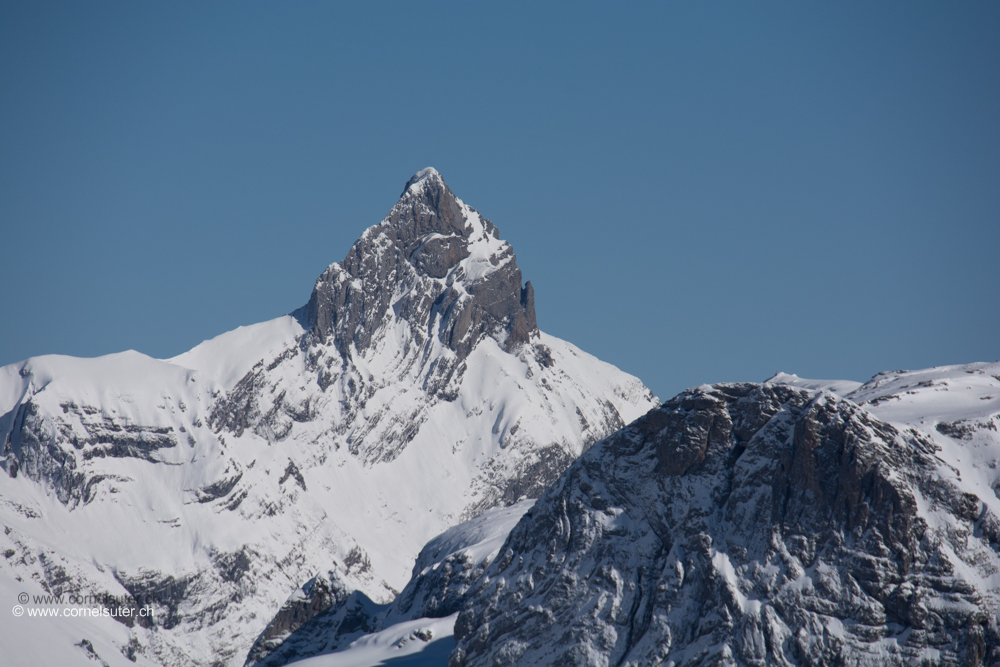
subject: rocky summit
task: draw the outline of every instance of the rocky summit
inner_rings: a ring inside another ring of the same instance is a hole
[[[410,324],[416,335],[415,345],[420,346],[427,335],[437,337],[442,345],[455,353],[455,363],[461,363],[484,336],[494,336],[507,351],[527,342],[537,330],[531,282],[523,285],[513,251],[493,224],[457,199],[434,168],[426,168],[410,178],[397,204],[382,223],[366,231],[342,262],[330,266],[318,279],[306,309],[309,328],[321,342],[332,342],[344,356],[368,349],[392,307],[395,316]],[[443,379],[453,367],[436,371]]]
[[[343,259],[321,273],[305,306],[284,317],[225,333],[169,360],[157,360],[133,351],[92,359],[47,355],[0,368],[0,521],[0,598],[14,600],[20,594],[122,599],[136,611],[148,603],[152,614],[138,618],[13,618],[0,625],[0,641],[9,664],[242,665],[251,653],[261,659],[316,615],[328,620],[347,601],[387,605],[405,588],[415,561],[429,539],[488,510],[536,498],[582,451],[656,405],[641,381],[537,329],[532,286],[524,282],[513,251],[490,221],[453,194],[438,172],[428,167],[412,177],[386,219],[365,231]]]

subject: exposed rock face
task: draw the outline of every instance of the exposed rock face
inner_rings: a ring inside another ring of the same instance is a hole
[[[457,647],[448,662],[451,667],[498,665],[992,665],[1000,661],[997,604],[1000,594],[996,497],[963,491],[961,473],[941,464],[940,449],[926,434],[886,424],[848,399],[776,384],[737,384],[703,387],[683,393],[590,449],[547,491],[511,533],[501,553],[471,593],[455,627]]]
[[[20,471],[29,478],[43,483],[54,491],[60,502],[72,507],[92,501],[97,487],[101,482],[120,481],[117,475],[87,474],[78,463],[103,458],[134,458],[152,462],[158,461],[158,450],[172,448],[178,445],[177,435],[171,427],[138,425],[121,421],[102,414],[95,408],[68,403],[61,405],[62,419],[47,419],[43,409],[29,399],[20,405],[18,409],[0,419],[11,422],[6,438],[6,458],[1,463],[12,478]]]
[[[521,274],[510,246],[499,239],[499,232],[488,219],[475,215],[457,199],[434,168],[423,169],[411,178],[386,220],[365,232],[341,263],[331,265],[317,281],[306,309],[309,328],[323,343],[332,342],[345,357],[370,347],[377,331],[385,324],[390,307],[417,332],[415,344],[421,346],[426,337],[434,336],[455,353],[460,363],[484,336],[495,336],[509,352],[537,332],[532,286],[521,287]]]

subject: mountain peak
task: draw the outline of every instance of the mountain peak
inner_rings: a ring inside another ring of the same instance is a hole
[[[434,168],[429,166],[416,172],[407,182],[401,195],[401,197],[406,195],[411,189],[416,191],[421,189],[428,184],[432,183],[436,185],[447,187],[440,173]]]
[[[428,167],[411,176],[398,202],[383,221],[365,231],[342,262],[330,266],[318,280],[307,308],[306,326],[324,343],[333,342],[343,355],[367,350],[382,335],[378,333],[404,321],[417,347],[436,339],[455,354],[454,363],[459,364],[484,337],[492,337],[508,352],[538,335],[531,284],[523,284],[513,251],[490,221],[460,200],[448,187],[435,169]]]
[[[440,173],[432,167],[426,167],[415,174],[408,180],[400,197],[387,219],[397,229],[403,228],[403,234],[414,233],[420,235],[428,233],[439,233],[447,236],[455,234],[463,237],[467,235],[467,222],[461,202],[444,181]]]

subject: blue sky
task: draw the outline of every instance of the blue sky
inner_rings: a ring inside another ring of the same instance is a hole
[[[432,164],[458,195],[492,219],[516,252],[524,275],[535,287],[539,326],[640,377],[663,398],[701,382],[762,380],[777,372],[863,380],[880,371],[998,359],[1000,348],[1000,3],[104,3],[0,2],[0,286],[0,365],[47,352],[91,356],[131,349],[166,358],[229,329],[282,315],[307,301],[315,277],[388,212],[410,174]]]

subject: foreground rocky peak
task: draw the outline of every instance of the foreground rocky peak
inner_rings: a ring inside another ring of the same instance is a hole
[[[890,374],[856,390],[858,400],[887,402],[897,413],[927,397],[931,409],[976,416],[929,432],[880,420],[873,411],[827,391],[771,383],[705,386],[683,393],[592,448],[573,464],[512,531],[504,548],[469,596],[455,627],[457,646],[450,667],[497,665],[826,665],[997,664],[1000,653],[996,600],[1000,594],[1000,502],[997,497],[997,373],[973,366],[949,378]],[[958,401],[941,393],[949,387],[962,389],[975,400]],[[941,434],[947,431],[966,439],[961,445]]]
[[[429,339],[436,340],[463,361],[480,340],[491,335],[508,352],[537,334],[533,290],[530,282],[523,286],[512,248],[499,238],[499,232],[493,224],[455,196],[436,170],[426,167],[408,181],[398,202],[380,224],[368,229],[354,245],[343,261],[331,265],[318,279],[306,309],[308,327],[321,343],[332,343],[344,357],[368,349],[377,333],[394,317],[405,321],[413,328],[418,346]]]

